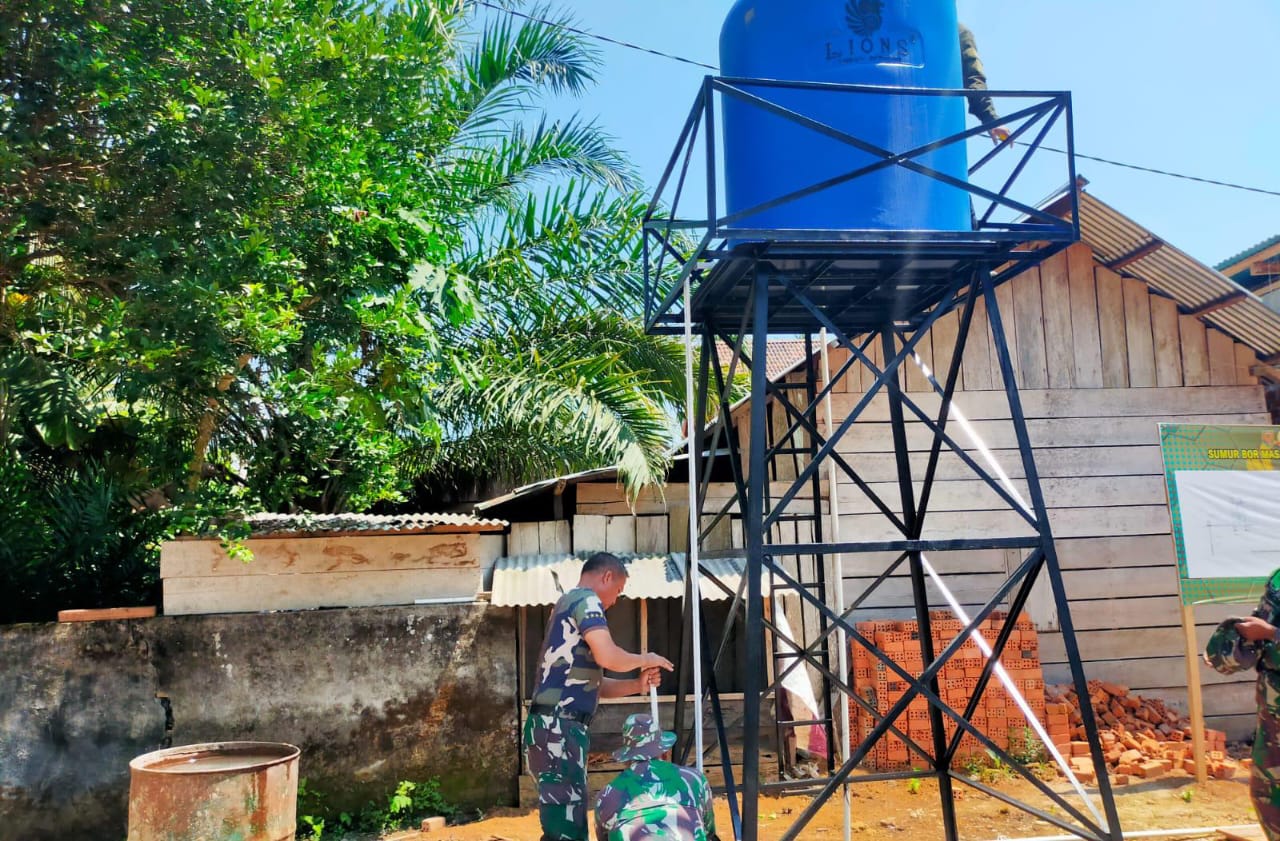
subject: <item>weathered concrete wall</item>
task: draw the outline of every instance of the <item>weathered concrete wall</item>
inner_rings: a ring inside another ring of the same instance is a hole
[[[162,745],[167,717],[158,695],[170,700],[173,745],[212,741],[251,740],[288,742],[302,747],[301,776],[335,808],[347,808],[386,794],[399,780],[439,777],[446,797],[463,806],[515,803],[517,768],[515,625],[512,611],[477,604],[232,615],[182,616],[123,622],[27,625],[0,629],[0,839],[123,838],[127,816],[128,760]]]

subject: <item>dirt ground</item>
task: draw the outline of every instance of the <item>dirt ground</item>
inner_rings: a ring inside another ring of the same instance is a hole
[[[1251,824],[1255,819],[1248,797],[1248,775],[1242,771],[1234,780],[1212,780],[1198,787],[1189,776],[1179,773],[1151,782],[1140,781],[1117,789],[1117,806],[1124,831]],[[862,783],[853,786],[853,836],[856,841],[902,841],[943,837],[936,782],[924,780],[915,792],[907,781]],[[957,810],[961,838],[967,841],[986,841],[1064,834],[1059,828],[1009,806],[995,798],[965,786],[958,787]],[[442,841],[537,841],[540,837],[536,809],[497,809],[475,823],[449,828],[438,837]],[[761,841],[776,841],[810,801],[805,796],[761,800]],[[806,839],[840,839],[842,834],[843,808],[838,797],[823,808],[800,836]],[[1026,781],[1007,779],[994,785],[998,790],[1048,811],[1049,802]],[[717,801],[717,822],[724,840],[732,839],[727,804]],[[1053,783],[1055,790],[1070,791],[1064,783]],[[1068,802],[1079,806],[1078,798],[1070,796]],[[1213,837],[1187,834],[1181,837]]]

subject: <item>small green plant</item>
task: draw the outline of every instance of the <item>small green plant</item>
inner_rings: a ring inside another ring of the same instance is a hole
[[[907,784],[907,790],[909,794],[915,795],[920,793],[922,785],[920,778],[911,778]]]
[[[400,781],[383,802],[371,801],[355,812],[342,811],[335,815],[325,807],[323,794],[308,786],[305,779],[299,781],[298,799],[300,816],[297,831],[298,838],[320,841],[326,826],[340,833],[361,832],[385,832],[399,830],[432,816],[455,817],[458,811],[441,794],[438,782],[433,779],[422,782]]]
[[[1043,744],[1032,729],[1024,726],[1010,731],[1008,753],[1011,758],[1020,765],[1030,766],[1045,760],[1047,753]]]
[[[1192,802],[1193,798],[1193,790],[1190,788],[1185,788],[1179,795],[1182,800],[1188,804]]]
[[[303,815],[298,817],[302,825],[298,831],[300,837],[309,838],[319,841],[322,838],[325,824],[325,819],[307,815]],[[302,831],[305,827],[305,833]]]

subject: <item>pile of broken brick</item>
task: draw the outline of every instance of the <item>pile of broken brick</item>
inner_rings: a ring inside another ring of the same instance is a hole
[[[1088,682],[1089,698],[1098,724],[1100,740],[1112,785],[1125,785],[1135,778],[1154,779],[1176,771],[1195,774],[1190,720],[1157,699],[1145,699],[1121,685],[1095,680]],[[1077,694],[1071,686],[1046,687],[1046,727],[1050,737],[1082,783],[1094,782],[1096,774],[1085,733]],[[1227,756],[1224,731],[1205,729],[1207,767],[1210,777],[1229,780],[1239,769],[1248,767],[1249,760],[1237,761]]]

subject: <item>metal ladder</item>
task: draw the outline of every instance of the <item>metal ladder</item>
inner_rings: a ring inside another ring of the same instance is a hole
[[[786,788],[788,782],[796,782],[796,766],[789,751],[784,750],[788,737],[800,726],[821,726],[827,746],[824,777],[834,772],[837,747],[832,685],[828,675],[832,672],[834,638],[825,614],[800,607],[798,627],[792,624],[793,645],[786,645],[773,623],[769,623],[766,652],[772,661],[766,673],[775,676],[771,681],[775,704],[775,733],[778,747],[780,779],[776,788]],[[818,440],[799,423],[802,417],[814,431],[820,428],[817,410],[818,376],[812,335],[805,334],[804,382],[775,381],[768,386],[774,402],[783,409],[779,424],[777,412],[767,414],[767,440],[773,443],[766,459],[769,482],[780,479],[789,460],[789,478],[795,478],[806,463],[817,457]],[[820,691],[815,693],[818,705],[817,718],[798,718],[793,710],[789,719],[782,716],[780,675],[797,660],[806,680],[810,679],[804,651],[815,640],[820,640],[815,652],[821,666]],[[823,542],[821,472],[817,472],[810,483],[812,505],[807,513],[789,513],[779,516],[779,523],[766,538],[767,543]],[[825,556],[820,554],[795,558],[794,584],[786,584],[770,573],[770,611],[774,605],[772,594],[805,588],[824,604],[829,604]],[[773,510],[768,481],[765,486],[765,511]],[[795,530],[795,539],[781,533],[782,529]],[[808,541],[805,540],[804,524],[808,524]]]

